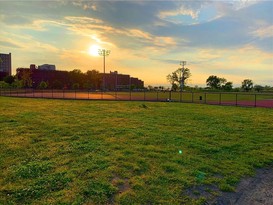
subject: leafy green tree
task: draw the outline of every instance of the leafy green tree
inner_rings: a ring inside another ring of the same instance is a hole
[[[171,90],[173,91],[177,91],[179,88],[178,84],[173,84]]]
[[[15,77],[10,75],[5,77],[4,78],[3,80],[7,83],[11,85],[15,80]]]
[[[0,88],[9,88],[11,86],[9,84],[4,81],[0,81]]]
[[[41,81],[38,87],[41,89],[46,89],[48,87],[48,83],[44,81]]]
[[[171,74],[167,75],[167,81],[171,84],[172,88],[171,89],[175,91],[177,88],[178,87],[176,83],[178,82],[178,77],[176,72],[172,72]]]
[[[245,79],[242,83],[242,89],[247,92],[253,89],[253,81],[250,79]]]
[[[130,89],[131,91],[135,89],[136,89],[137,86],[133,84],[130,86]]]
[[[179,86],[182,91],[185,85],[186,85],[187,81],[190,77],[191,76],[190,69],[186,68],[180,68],[168,75],[167,76],[167,81],[170,82],[171,86],[172,86],[172,90],[177,90]]]
[[[186,84],[187,79],[190,78],[191,74],[189,69],[187,68],[182,68],[180,69],[179,69],[175,72],[178,72],[179,79],[179,83],[181,91],[185,88],[184,87]]]
[[[210,75],[206,81],[207,86],[211,88],[212,89],[219,89],[220,87],[221,82],[221,78],[217,77],[218,76],[211,75],[211,77]]]
[[[88,70],[85,75],[86,77],[86,81],[89,85],[91,89],[99,89],[101,86],[102,81],[99,71],[95,70]]]
[[[86,89],[90,89],[91,88],[91,84],[88,82],[84,82],[83,84],[83,88]]]
[[[79,83],[75,83],[71,86],[73,87],[71,88],[75,90],[80,88],[80,84]]]
[[[32,87],[32,81],[31,77],[32,71],[31,73],[30,69],[24,69],[22,72],[21,81],[22,79],[23,87],[29,88]]]
[[[75,70],[69,72],[70,83],[72,84],[72,88],[74,84],[79,84],[79,88],[82,84],[83,86],[84,80],[84,75],[81,70],[77,69],[73,69]]]
[[[224,86],[227,82],[228,81],[224,78],[219,78],[220,82],[220,87],[222,87],[223,89]]]
[[[162,91],[164,90],[164,86],[159,86],[159,90]]]
[[[54,80],[56,81],[53,81],[52,86],[53,89],[61,89],[65,86],[62,84],[63,83],[58,80]]]
[[[12,84],[12,87],[17,88],[23,88],[24,87],[23,80],[18,80],[16,77],[15,80]]]
[[[264,88],[264,90],[268,92],[269,91],[273,91],[273,87],[269,86],[270,85],[265,85]]]
[[[233,84],[232,82],[226,82],[228,81],[224,78],[221,78],[217,76],[213,75],[211,75],[211,77],[210,75],[206,81],[207,86],[211,88],[212,89],[221,89],[229,91],[232,90]]]
[[[154,87],[150,85],[148,85],[148,90],[153,91],[154,89]]]
[[[222,87],[223,89],[227,91],[231,91],[233,88],[233,83],[231,82],[226,82]]]
[[[263,86],[259,85],[255,85],[254,88],[255,91],[259,92],[263,90],[265,88]]]

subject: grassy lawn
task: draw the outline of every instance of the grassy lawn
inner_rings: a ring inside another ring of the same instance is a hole
[[[232,191],[240,179],[245,176],[254,174],[255,168],[262,167],[273,163],[273,109],[215,106],[199,104],[148,102],[87,101],[32,99],[0,97],[0,204],[136,204],[202,204],[206,199],[199,191],[198,187],[204,186],[211,196],[217,195],[218,190],[227,191]]]

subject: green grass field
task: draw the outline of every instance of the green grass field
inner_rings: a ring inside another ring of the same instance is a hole
[[[201,204],[207,200],[199,191],[198,187],[205,187],[210,196],[217,196],[218,190],[227,191],[232,191],[239,180],[248,175],[254,175],[256,167],[263,167],[273,163],[273,109],[215,106],[201,104],[146,102],[93,101],[32,99],[0,97],[0,204],[179,204]]]

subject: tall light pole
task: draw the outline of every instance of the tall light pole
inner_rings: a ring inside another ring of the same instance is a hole
[[[182,92],[183,91],[184,81],[184,70],[185,70],[184,66],[186,65],[186,61],[180,61],[180,65],[182,66],[180,74],[180,91]]]
[[[105,90],[105,57],[109,55],[110,55],[110,50],[102,49],[98,49],[98,54],[101,56],[103,56],[103,90]]]

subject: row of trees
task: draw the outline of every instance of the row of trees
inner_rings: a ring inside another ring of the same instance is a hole
[[[253,81],[250,79],[246,79],[242,81],[241,88],[233,88],[233,83],[224,78],[219,77],[215,75],[212,75],[208,77],[206,81],[206,85],[209,86],[205,89],[217,90],[232,91],[232,90],[237,91],[241,90],[245,91],[249,91],[254,90],[258,92],[265,90],[271,90],[271,87],[269,86],[254,85]],[[191,73],[189,68],[184,68],[186,69],[180,68],[168,75],[167,76],[167,80],[171,85],[171,90],[176,91],[180,88],[181,92],[185,87],[187,83],[187,80],[191,77]]]
[[[233,89],[233,83],[229,81],[228,82],[225,78],[221,78],[217,76],[211,75],[211,77],[210,75],[206,81],[206,85],[207,83],[208,88],[213,89],[219,90],[232,91]],[[241,84],[241,90],[246,91],[246,92],[250,91],[254,89],[254,90],[259,92],[263,90],[264,88],[263,86],[259,85],[254,85],[253,81],[250,79],[244,79]]]
[[[88,70],[85,74],[81,70],[75,69],[73,71],[67,72],[66,71],[58,73],[50,73],[50,71],[47,73],[38,74],[40,73],[35,73],[29,69],[21,69],[16,75],[12,76],[6,76],[0,84],[0,87],[27,88],[35,87],[44,89],[47,88],[61,89],[66,88],[79,89],[77,88],[96,89],[100,89],[102,84],[102,77],[98,70]]]

